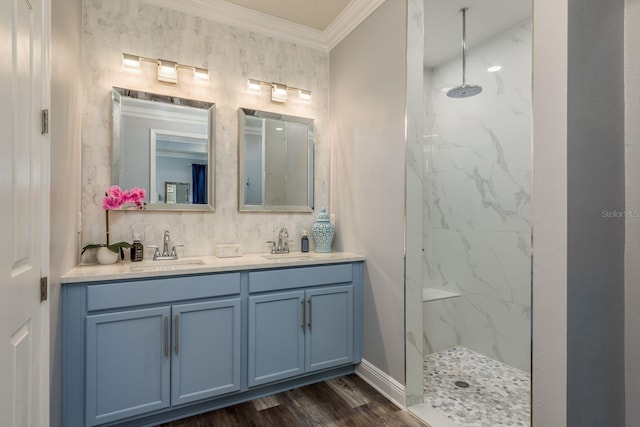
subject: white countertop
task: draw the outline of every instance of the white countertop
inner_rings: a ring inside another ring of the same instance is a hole
[[[271,268],[314,265],[347,262],[364,261],[365,257],[359,254],[340,252],[322,253],[308,252],[310,253],[293,252],[288,254],[279,255],[263,254],[246,254],[242,257],[220,258],[215,256],[187,257],[174,261],[159,261],[145,260],[141,262],[135,262],[125,261],[110,265],[88,264],[80,264],[61,277],[62,283],[74,283],[115,280],[166,277],[180,275]]]

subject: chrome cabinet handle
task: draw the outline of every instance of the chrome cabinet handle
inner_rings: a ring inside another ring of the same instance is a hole
[[[306,312],[306,308],[304,298],[303,299],[301,302],[302,306],[302,320],[301,327],[304,332],[305,328]]]
[[[177,356],[179,353],[179,315],[176,315],[175,318],[175,355]]]
[[[164,355],[165,357],[169,357],[169,348],[168,331],[169,327],[168,323],[168,319],[165,315],[164,320]]]
[[[310,296],[308,300],[309,308],[309,318],[308,327],[311,332],[312,324],[312,299]]]

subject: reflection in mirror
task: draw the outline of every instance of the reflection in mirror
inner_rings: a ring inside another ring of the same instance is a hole
[[[239,211],[266,211],[313,212],[313,119],[285,115],[241,108],[239,112]]]
[[[112,183],[124,188],[140,187],[147,189],[146,209],[157,210],[213,210],[214,192],[214,156],[215,104],[211,103],[114,87],[112,93],[113,117],[112,166]]]

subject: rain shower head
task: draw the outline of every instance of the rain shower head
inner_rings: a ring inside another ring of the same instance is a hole
[[[459,86],[458,86],[451,89],[447,92],[447,96],[453,98],[461,98],[470,97],[478,94],[482,91],[482,87],[478,85],[470,84],[464,84]]]
[[[464,98],[474,96],[482,92],[482,86],[471,84],[466,84],[466,11],[469,9],[465,7],[460,10],[462,13],[462,85],[452,88],[447,92],[447,96],[453,98]]]

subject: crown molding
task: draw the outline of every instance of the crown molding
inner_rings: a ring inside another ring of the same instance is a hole
[[[335,47],[339,43],[361,23],[379,7],[386,0],[352,0],[336,19],[324,30],[325,42],[325,48],[328,52]]]
[[[160,6],[199,16],[218,22],[235,26],[283,40],[328,52],[335,46],[386,0],[352,0],[336,19],[323,31],[315,29],[234,4],[223,0],[148,0]]]

